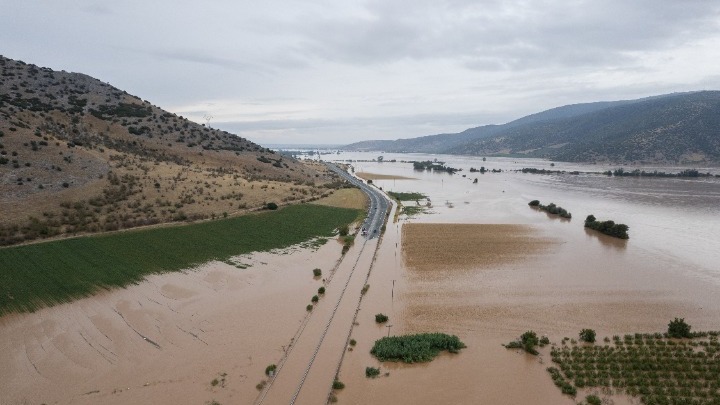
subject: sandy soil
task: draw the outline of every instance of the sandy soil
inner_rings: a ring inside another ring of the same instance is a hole
[[[32,314],[10,315],[0,320],[0,403],[115,404],[140,403],[167,404],[188,403],[203,404],[215,400],[221,403],[251,403],[259,393],[255,387],[264,377],[265,366],[278,362],[307,314],[304,307],[323,281],[312,276],[312,269],[318,267],[327,271],[336,265],[340,251],[334,243],[328,243],[316,251],[301,250],[254,254],[235,258],[236,266],[215,262],[187,272],[150,276],[144,283],[125,289],[112,291],[67,304],[45,309]]]
[[[365,180],[416,180],[416,178],[396,175],[381,174],[364,172],[355,172],[356,176]]]

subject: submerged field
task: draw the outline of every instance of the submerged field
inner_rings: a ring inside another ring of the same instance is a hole
[[[147,274],[181,270],[212,260],[223,260],[235,255],[284,247],[299,243],[315,236],[327,236],[340,226],[352,222],[360,215],[360,210],[311,205],[295,205],[276,211],[181,226],[124,232],[100,236],[85,237],[17,247],[0,249],[0,316],[12,312],[27,312],[90,295],[98,290],[125,286],[141,281]]]

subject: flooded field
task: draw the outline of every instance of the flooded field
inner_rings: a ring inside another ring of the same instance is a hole
[[[536,160],[489,159],[419,155],[385,155],[384,163],[368,162],[378,154],[334,154],[334,158],[366,160],[352,165],[386,191],[423,193],[429,198],[405,204],[432,205],[426,212],[389,223],[375,257],[354,258],[360,243],[350,250],[352,260],[337,267],[341,277],[351,266],[373,261],[356,319],[354,301],[337,309],[338,330],[349,330],[357,345],[346,347],[338,377],[346,386],[335,393],[341,404],[477,404],[571,404],[578,402],[560,393],[544,369],[551,363],[546,349],[538,358],[501,347],[529,329],[557,343],[564,337],[576,338],[582,328],[596,329],[599,338],[637,332],[663,332],[673,317],[682,317],[697,330],[720,330],[720,203],[720,178],[617,178],[591,174],[539,175],[515,172],[523,167],[573,171],[602,171],[616,168],[562,164]],[[333,240],[315,251],[303,249],[292,252],[255,254],[237,259],[237,266],[215,262],[186,272],[151,276],[141,284],[27,314],[0,318],[0,403],[118,404],[143,403],[249,404],[257,401],[266,366],[280,361],[292,346],[296,354],[311,356],[317,344],[291,345],[304,327],[306,337],[325,329],[324,317],[345,283],[327,279],[328,291],[314,312],[315,322],[307,322],[306,304],[324,282],[311,276],[312,268],[323,268],[323,279],[338,262],[340,245]],[[458,335],[467,346],[458,354],[442,354],[429,364],[380,363],[368,353],[375,340],[383,336],[436,331]],[[629,225],[630,240],[618,240],[583,228],[583,219],[589,214]],[[413,170],[412,164],[399,161],[436,159],[463,170],[454,175]],[[313,403],[331,388],[311,371],[299,403]],[[527,206],[532,199],[560,205],[572,213],[572,220],[561,219]],[[331,359],[317,359],[318,371],[333,372],[345,335],[325,339],[334,344]],[[358,294],[365,281],[364,270],[347,282],[348,294]],[[380,367],[380,378],[367,379],[365,367]],[[374,318],[377,313],[387,314],[389,322],[377,325]],[[482,174],[468,170],[483,167],[503,172]],[[614,397],[615,405],[631,403],[627,398]],[[295,380],[286,385],[295,390]]]
[[[357,328],[358,341],[368,342],[348,355],[339,376],[348,386],[338,397],[347,403],[476,403],[513,404],[530,402],[547,404],[574,403],[571,397],[561,395],[545,370],[550,360],[546,353],[538,357],[507,350],[500,345],[531,329],[557,343],[564,337],[576,338],[582,328],[596,329],[599,338],[636,332],[663,332],[674,317],[683,317],[697,330],[720,330],[720,229],[713,225],[720,214],[720,178],[688,179],[609,178],[597,175],[536,175],[509,171],[524,167],[550,168],[549,162],[437,157],[448,165],[465,169],[456,175],[413,171],[411,163],[391,163],[387,160],[431,160],[436,156],[386,155],[384,163],[356,162],[357,171],[418,178],[414,181],[377,180],[373,183],[389,191],[425,193],[433,204],[428,213],[404,218],[386,234],[387,249],[377,261],[388,273],[374,272],[370,281],[376,293],[359,314],[361,319],[377,312],[389,313],[392,329],[369,324]],[[366,353],[374,340],[386,334],[439,331],[458,335],[469,347],[457,355],[444,355],[429,364],[407,365],[379,362]],[[630,225],[630,240],[618,240],[583,228],[583,220],[588,214]],[[572,213],[572,220],[565,220],[528,207],[528,201],[554,202]],[[365,366],[379,367],[391,375],[373,380],[364,377]],[[597,168],[558,164],[552,169],[593,171]],[[504,170],[500,173],[469,173],[469,167]],[[339,158],[369,160],[372,154],[348,154]],[[614,397],[615,404],[629,403],[628,398]]]

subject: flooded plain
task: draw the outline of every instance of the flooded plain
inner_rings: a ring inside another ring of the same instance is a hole
[[[547,353],[537,357],[504,349],[501,345],[530,329],[558,344],[563,337],[575,338],[583,327],[597,330],[599,338],[637,332],[664,332],[673,317],[683,317],[697,330],[720,330],[720,226],[720,178],[610,178],[600,175],[535,175],[511,171],[527,167],[574,171],[603,171],[609,168],[544,162],[438,156],[385,154],[385,163],[354,162],[357,171],[417,178],[413,181],[374,179],[376,185],[388,191],[425,193],[433,204],[431,210],[410,218],[401,215],[399,223],[388,227],[386,249],[377,260],[386,273],[375,271],[370,280],[376,294],[364,305],[359,318],[370,319],[375,312],[389,313],[392,328],[379,327],[367,321],[356,329],[358,348],[347,356],[339,377],[348,385],[338,398],[347,403],[477,403],[500,404],[535,403],[550,404],[575,403],[571,397],[561,395],[545,370],[550,362]],[[373,341],[383,335],[437,331],[456,334],[469,346],[457,355],[443,355],[429,364],[411,365],[378,362],[368,354]],[[586,215],[630,225],[630,240],[614,239],[582,227]],[[418,171],[400,160],[431,160],[435,158],[463,170],[455,175]],[[551,201],[573,213],[568,221],[527,206],[535,198],[548,205]],[[379,367],[390,375],[373,380],[364,377],[365,366]],[[374,154],[346,154],[337,158],[370,160]],[[502,173],[469,173],[469,168],[502,169]],[[628,398],[612,397],[615,404],[630,403]],[[427,199],[405,204],[427,204]]]
[[[337,159],[365,160],[352,165],[385,191],[420,192],[428,196],[431,207],[427,212],[389,223],[378,247],[356,318],[354,304],[338,310],[337,320],[358,344],[345,350],[338,377],[346,387],[336,392],[340,404],[453,404],[572,404],[576,401],[560,393],[545,370],[550,362],[547,350],[537,357],[505,349],[500,345],[531,329],[557,343],[564,337],[576,338],[582,328],[596,329],[599,338],[637,332],[663,332],[673,317],[682,317],[697,330],[720,330],[720,178],[616,178],[593,174],[525,174],[514,171],[526,167],[585,172],[611,170],[616,167],[584,166],[533,160],[386,154],[384,163],[368,162],[378,154],[356,153],[333,155]],[[312,332],[305,306],[323,281],[310,275],[311,269],[342,269],[354,263],[339,264],[339,244],[331,242],[315,250],[259,254],[238,258],[235,265],[215,262],[186,272],[150,276],[141,284],[26,314],[0,318],[0,403],[160,403],[252,403],[257,401],[266,366],[282,359],[290,349],[303,351],[302,345],[292,345],[305,325]],[[442,354],[429,364],[380,363],[368,353],[374,341],[382,336],[433,331],[457,334],[468,346],[458,354]],[[583,228],[583,219],[589,214],[629,225],[630,240],[614,239]],[[418,171],[400,160],[431,160],[436,158],[464,171],[453,174]],[[568,221],[527,206],[532,199],[559,205],[574,215]],[[328,292],[313,316],[329,310],[339,280],[328,281]],[[330,388],[309,378],[304,391],[322,398]],[[381,376],[375,379],[365,378],[365,366],[381,367]],[[349,281],[349,293],[357,293],[365,279]],[[380,312],[390,316],[387,324],[376,324],[373,317]],[[337,360],[317,362],[332,372]],[[503,172],[469,172],[482,166]],[[627,398],[614,397],[614,404],[631,403]],[[405,203],[426,206],[428,199]]]

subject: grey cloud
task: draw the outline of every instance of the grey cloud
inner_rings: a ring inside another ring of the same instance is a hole
[[[697,36],[698,32],[717,33],[720,10],[718,3],[709,1],[628,1],[615,0],[602,2],[584,1],[523,2],[524,7],[504,6],[498,2],[491,3],[418,1],[409,3],[380,1],[369,3],[366,8],[367,15],[339,19],[331,17],[303,22],[301,27],[291,28],[304,34],[307,46],[303,51],[328,60],[366,64],[389,63],[407,58],[416,59],[461,58],[468,67],[493,70],[530,69],[551,64],[566,66],[587,66],[595,64],[619,64],[630,58],[626,52],[675,46]]]

